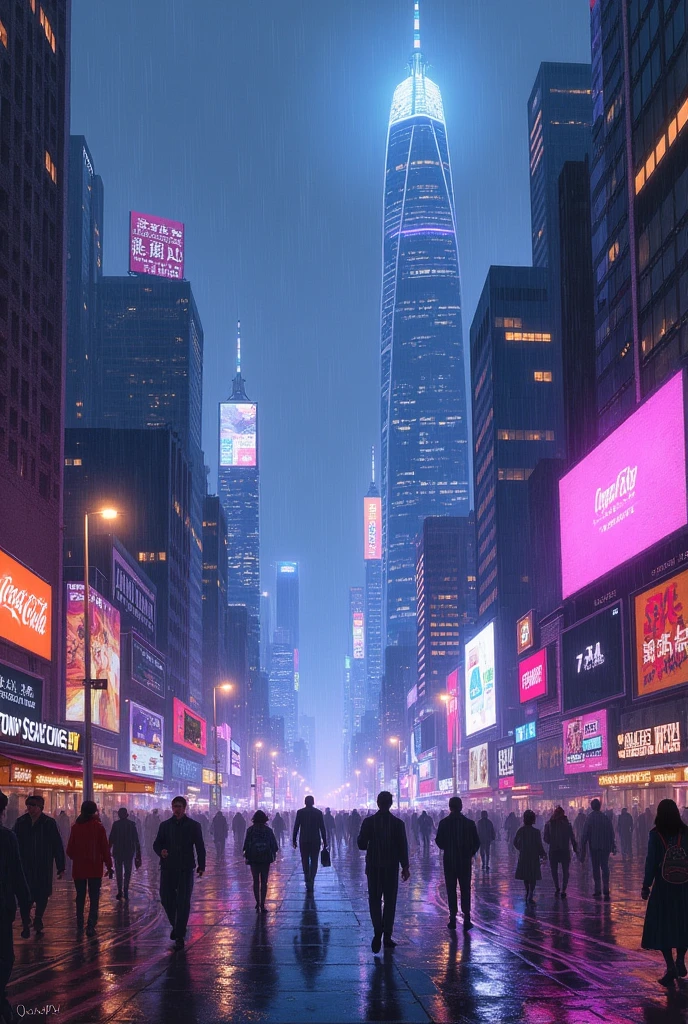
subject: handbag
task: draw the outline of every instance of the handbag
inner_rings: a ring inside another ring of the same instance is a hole
[[[331,867],[331,858],[329,849],[327,847],[323,847],[320,854],[320,858],[321,866],[325,868]]]

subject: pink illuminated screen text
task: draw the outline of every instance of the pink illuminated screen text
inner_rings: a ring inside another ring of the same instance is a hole
[[[547,695],[547,652],[545,648],[528,657],[519,662],[519,686],[520,704]]]
[[[177,280],[184,279],[184,223],[135,212],[130,213],[129,272],[145,274]]]

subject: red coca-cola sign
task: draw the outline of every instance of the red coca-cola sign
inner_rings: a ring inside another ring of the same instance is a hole
[[[51,660],[52,638],[52,590],[50,585],[5,552],[0,549],[0,637],[47,660]]]

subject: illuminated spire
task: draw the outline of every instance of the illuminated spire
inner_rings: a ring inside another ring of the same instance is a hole
[[[240,377],[241,375],[241,327],[240,320],[237,320],[237,337],[236,341],[237,349],[236,368],[237,376]]]
[[[414,51],[420,51],[421,47],[420,40],[420,21],[419,0],[414,0]]]
[[[375,450],[375,446],[371,446],[371,483],[368,491],[366,497],[379,497],[379,492],[376,483],[376,471]]]
[[[371,479],[373,486],[375,483],[375,446],[373,445],[371,449],[371,466],[372,470]]]
[[[237,319],[236,348],[236,375],[233,381],[233,387],[232,394],[229,401],[249,401],[245,389],[245,381],[241,373],[241,322]]]

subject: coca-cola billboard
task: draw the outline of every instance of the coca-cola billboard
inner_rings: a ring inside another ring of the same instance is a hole
[[[50,585],[5,552],[0,549],[0,637],[46,660],[51,660],[52,642],[52,590]]]

